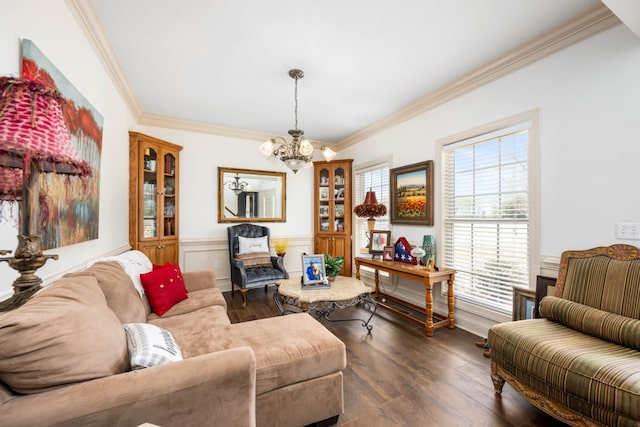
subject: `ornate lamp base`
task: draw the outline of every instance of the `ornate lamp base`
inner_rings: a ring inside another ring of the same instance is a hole
[[[35,275],[38,268],[42,267],[49,259],[58,259],[58,255],[42,255],[42,241],[39,236],[23,235],[18,235],[18,246],[13,257],[0,258],[0,262],[6,261],[11,268],[19,272],[20,276],[13,283],[14,291],[14,295],[10,298],[0,303],[0,312],[7,311],[18,307],[23,304],[41,288],[42,279]]]

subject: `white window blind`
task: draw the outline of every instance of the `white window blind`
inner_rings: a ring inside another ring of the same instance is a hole
[[[367,191],[371,190],[375,192],[378,203],[384,204],[389,209],[389,169],[387,161],[356,170],[354,181],[355,185],[353,205],[356,206],[363,203]],[[368,245],[367,218],[360,218],[354,215],[355,221],[355,248],[356,254],[363,248]],[[389,230],[389,218],[388,213],[384,216],[376,217],[375,230]]]
[[[456,270],[455,293],[458,298],[504,312],[512,312],[512,286],[528,287],[529,277],[530,234],[529,183],[529,148],[528,123],[516,127],[443,146],[443,181],[444,187],[443,208],[443,264]]]

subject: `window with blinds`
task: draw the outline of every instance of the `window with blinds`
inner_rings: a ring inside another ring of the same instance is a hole
[[[530,229],[529,188],[529,124],[523,124],[515,127],[442,146],[442,176],[444,187],[443,208],[443,264],[456,270],[456,297],[500,311],[510,313],[512,309],[512,286],[528,287],[529,279]]]
[[[379,163],[358,169],[356,169],[354,179],[354,196],[353,205],[356,206],[363,203],[367,191],[371,190],[375,192],[377,201],[389,207],[389,171],[388,162]],[[368,244],[367,218],[361,218],[354,215],[355,221],[355,250],[357,254],[361,248],[365,248]],[[388,214],[384,216],[376,217],[375,230],[389,230],[389,217]]]

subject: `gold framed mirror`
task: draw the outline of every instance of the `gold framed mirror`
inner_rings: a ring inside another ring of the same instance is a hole
[[[286,173],[257,170],[218,167],[218,223],[267,222],[286,222]]]

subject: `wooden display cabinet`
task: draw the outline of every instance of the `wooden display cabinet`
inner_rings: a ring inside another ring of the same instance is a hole
[[[179,153],[183,148],[178,145],[136,132],[129,132],[130,139],[129,190],[129,241],[132,248],[144,252],[154,264],[178,263],[178,206],[179,172]]]
[[[329,162],[323,161],[314,162],[314,253],[327,253],[333,256],[343,256],[345,261],[340,274],[348,277],[352,276],[352,159],[346,159]]]

